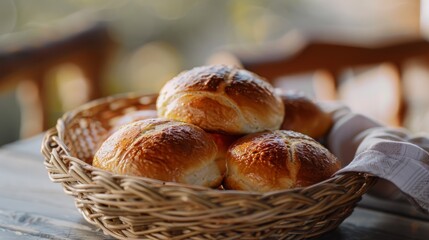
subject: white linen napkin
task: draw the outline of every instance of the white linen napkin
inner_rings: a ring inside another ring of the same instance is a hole
[[[412,202],[414,206],[422,212],[429,213],[429,135],[415,135],[402,128],[388,128],[369,118],[359,114],[352,113],[349,108],[345,107],[340,104],[324,103],[320,106],[332,114],[335,122],[326,140],[327,146],[333,154],[341,160],[344,167],[335,174],[340,174],[346,172],[362,172],[369,173],[382,179],[369,191],[369,194],[377,195],[379,197],[400,200],[405,197]]]

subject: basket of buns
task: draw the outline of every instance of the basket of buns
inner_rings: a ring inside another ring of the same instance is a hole
[[[374,177],[361,173],[334,174],[341,168],[341,163],[320,141],[332,125],[331,117],[305,96],[284,92],[277,92],[270,84],[251,72],[223,65],[202,66],[184,72],[167,82],[158,94],[150,95],[128,94],[108,97],[93,101],[63,115],[55,127],[47,132],[42,144],[42,152],[45,157],[45,165],[51,180],[56,183],[61,183],[65,192],[74,197],[76,206],[86,220],[100,228],[104,233],[120,239],[302,239],[319,236],[335,228],[350,214],[361,197],[375,181]]]

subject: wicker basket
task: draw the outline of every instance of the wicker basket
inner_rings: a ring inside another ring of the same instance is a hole
[[[143,109],[151,109],[155,107],[156,95],[124,95],[97,100],[65,114],[58,122],[57,126],[47,132],[42,144],[42,152],[45,157],[45,164],[51,180],[62,185],[66,193],[73,196],[77,207],[87,221],[99,227],[107,234],[120,239],[140,238],[147,239],[300,239],[318,236],[335,228],[350,214],[361,197],[377,179],[365,174],[353,173],[337,176],[310,187],[260,194],[241,191],[227,191],[160,181],[146,178],[117,175],[94,168],[90,163],[99,143],[111,126],[113,119],[127,112]]]

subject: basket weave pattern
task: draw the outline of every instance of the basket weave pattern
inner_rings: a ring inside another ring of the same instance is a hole
[[[138,238],[144,239],[301,239],[318,236],[335,228],[351,213],[358,200],[377,179],[365,174],[351,173],[334,177],[318,184],[308,187],[262,194],[239,191],[227,191],[174,183],[168,183],[146,178],[117,175],[95,168],[91,165],[92,157],[107,132],[111,127],[112,119],[130,111],[155,108],[156,95],[136,96],[126,95],[118,97],[110,97],[92,102],[66,114],[59,120],[57,126],[47,132],[42,144],[42,152],[45,157],[45,165],[51,180],[56,183],[61,183],[65,192],[74,197],[76,206],[87,221],[101,228],[105,233],[120,239]]]

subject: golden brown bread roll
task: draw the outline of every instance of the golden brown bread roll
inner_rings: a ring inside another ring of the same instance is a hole
[[[225,163],[225,159],[218,157],[217,147],[212,137],[200,128],[194,125],[186,123],[163,119],[147,119],[128,124],[123,126],[106,140],[95,154],[92,166],[118,174],[122,174],[147,177],[164,181],[168,181],[212,187],[217,187],[221,182],[226,169]]]
[[[264,192],[308,186],[324,180],[328,178],[340,168],[340,163],[334,155],[313,139],[305,135],[296,132],[284,130],[277,130],[275,131],[267,131],[248,135],[238,140],[229,148],[227,156],[227,173],[224,182],[224,188],[229,189],[242,190],[260,192]]]
[[[208,66],[198,67],[182,73],[168,82],[161,90],[157,102],[157,108],[159,116],[186,122],[194,124],[206,130],[230,134],[244,134],[257,132],[265,130],[272,130],[279,129],[284,115],[284,108],[280,98],[274,92],[273,87],[258,76],[248,71],[223,65]]]
[[[281,127],[281,129],[294,131],[302,133],[316,139],[321,137],[327,133],[331,127],[333,123],[332,117],[327,113],[322,110],[316,103],[307,97],[303,94],[295,91],[277,91],[282,99],[285,109],[285,115]]]

